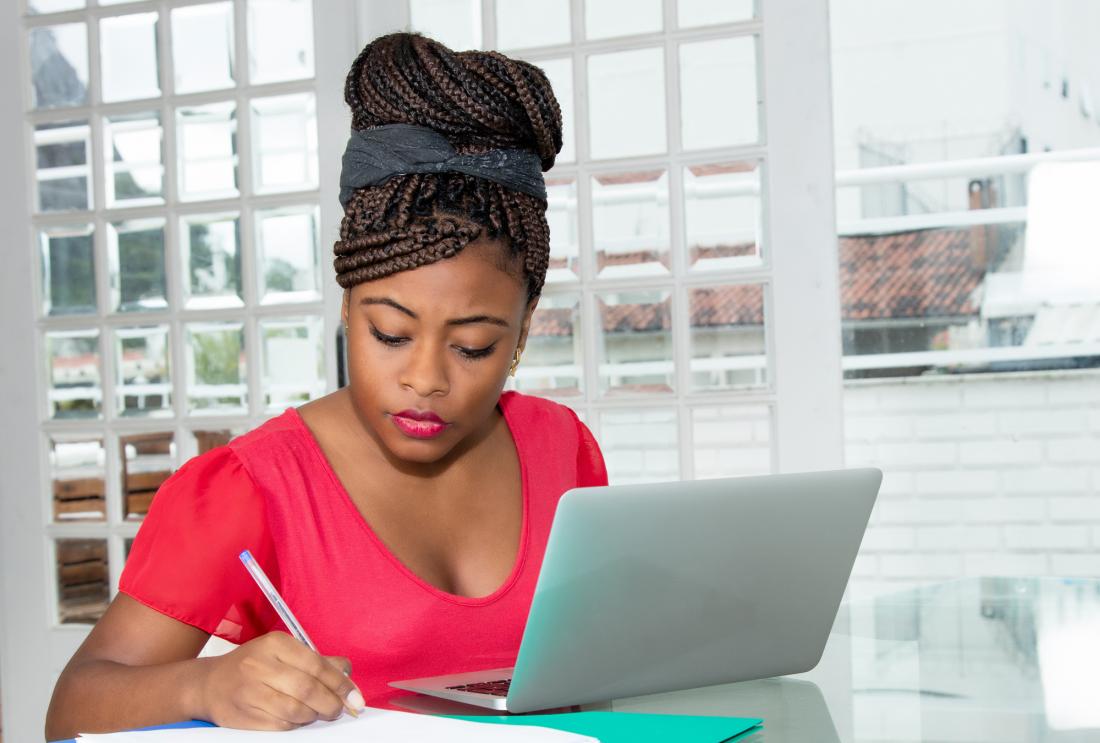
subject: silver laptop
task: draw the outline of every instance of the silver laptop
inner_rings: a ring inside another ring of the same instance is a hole
[[[839,471],[573,489],[563,495],[557,508],[515,667],[390,682],[397,688],[494,709],[524,712],[808,671],[820,660],[883,476],[877,468]]]

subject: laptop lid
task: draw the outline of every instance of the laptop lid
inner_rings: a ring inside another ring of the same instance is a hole
[[[877,468],[841,471],[575,489],[563,495],[558,505],[508,695],[508,710],[519,712],[807,671],[820,660],[882,479]]]

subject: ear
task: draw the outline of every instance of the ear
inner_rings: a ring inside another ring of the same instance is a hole
[[[520,352],[524,350],[532,318],[534,312],[539,300],[539,295],[529,301],[525,309],[524,316],[521,325],[521,331],[517,346]]]

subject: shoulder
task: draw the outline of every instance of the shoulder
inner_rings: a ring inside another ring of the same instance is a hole
[[[557,402],[535,396],[509,391],[501,396],[500,405],[509,421],[514,436],[521,437],[526,445],[521,449],[530,454],[537,453],[539,461],[561,468],[561,472],[571,472],[578,485],[601,485],[607,483],[606,467],[598,443],[587,427],[572,409]]]
[[[278,458],[280,447],[275,444],[280,440],[293,437],[297,433],[293,410],[289,410],[223,445],[193,457],[161,485],[153,504],[154,509],[160,502],[162,510],[174,504],[178,507],[193,507],[203,500],[217,499],[221,509],[236,506],[251,509],[259,505],[257,484],[253,474],[257,466]]]
[[[255,428],[229,442],[228,446],[243,462],[255,457],[261,457],[275,449],[300,440],[304,426],[296,409],[288,408],[281,414],[268,420]]]

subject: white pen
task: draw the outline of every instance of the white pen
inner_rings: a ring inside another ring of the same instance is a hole
[[[294,637],[316,653],[321,654],[309,637],[258,563],[247,548],[239,556],[243,564],[289,630]],[[343,699],[344,705],[352,716],[358,717],[358,712],[347,699]]]

